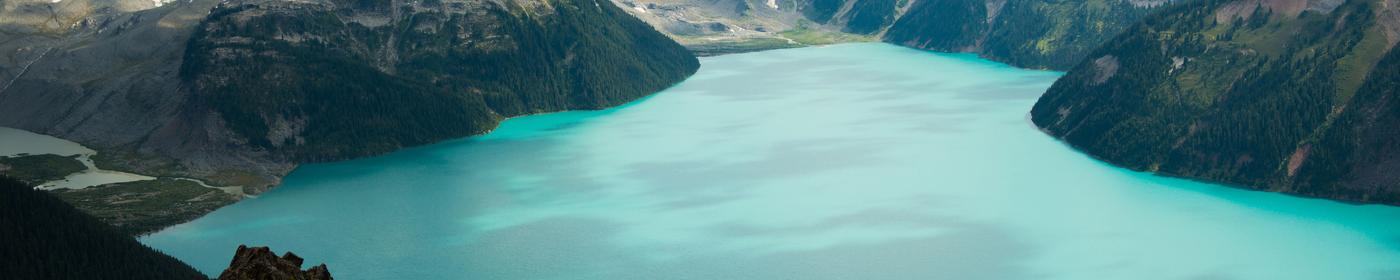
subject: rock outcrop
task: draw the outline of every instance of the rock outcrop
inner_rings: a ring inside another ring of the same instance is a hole
[[[240,245],[229,267],[220,274],[218,280],[329,280],[333,279],[325,264],[318,265],[306,270],[301,269],[304,260],[291,252],[287,252],[281,257],[276,256],[268,247],[249,247]]]

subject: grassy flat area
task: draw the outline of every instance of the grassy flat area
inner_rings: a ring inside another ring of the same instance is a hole
[[[777,49],[794,48],[806,46],[801,44],[795,44],[786,40],[775,38],[751,38],[747,39],[718,41],[702,43],[693,43],[685,45],[697,56],[711,56],[727,54],[750,52]]]
[[[798,28],[777,33],[776,37],[762,37],[742,38],[707,41],[700,38],[694,38],[683,40],[685,46],[698,56],[710,56],[778,49],[793,48],[851,42],[864,42],[875,41],[873,37],[849,34],[845,33],[804,28]]]
[[[53,191],[54,194],[67,202],[128,234],[140,234],[152,232],[165,227],[189,221],[219,208],[237,201],[239,197],[216,189],[203,187],[194,182],[169,178],[162,178],[155,180],[141,181],[111,184],[73,190],[62,189]]]
[[[0,158],[0,175],[10,176],[28,184],[37,185],[56,180],[62,179],[68,175],[85,170],[85,166],[73,156],[62,156],[50,154],[41,154],[39,155],[25,155]]]
[[[784,38],[790,39],[802,45],[822,45],[852,42],[865,42],[876,41],[871,37],[838,32],[825,31],[805,28],[798,28],[778,33]]]

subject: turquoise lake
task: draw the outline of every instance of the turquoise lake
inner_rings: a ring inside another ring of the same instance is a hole
[[[294,251],[311,265],[324,262],[338,279],[1400,279],[1400,207],[1362,206],[1246,190],[1134,172],[1099,162],[1038,131],[1026,118],[1030,107],[1061,73],[1018,69],[966,55],[932,53],[873,43],[770,51],[705,58],[697,75],[653,97],[611,110],[538,115],[511,119],[489,134],[359,160],[302,166],[274,190],[141,240],[214,276],[227,266],[238,244],[270,246],[277,252]]]

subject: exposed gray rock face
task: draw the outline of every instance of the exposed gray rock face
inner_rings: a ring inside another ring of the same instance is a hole
[[[106,152],[102,164],[149,174],[208,178],[217,183],[271,185],[292,168],[290,163],[270,158],[265,153],[240,147],[242,141],[229,133],[218,116],[191,106],[190,95],[178,77],[186,44],[193,30],[218,0],[199,0],[156,7],[151,0],[68,0],[56,3],[44,0],[20,0],[6,3],[0,35],[0,57],[4,57],[0,88],[0,126],[15,127],[69,139]],[[219,176],[235,170],[245,171],[257,179],[237,181]]]
[[[702,53],[705,45],[728,44],[767,41],[769,45],[780,46],[790,44],[794,46],[799,45],[783,37],[781,32],[798,28],[803,20],[798,10],[797,4],[791,1],[765,0],[611,0],[614,4],[680,42]]]

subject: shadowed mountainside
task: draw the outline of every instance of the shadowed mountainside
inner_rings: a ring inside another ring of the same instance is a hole
[[[207,279],[207,277],[186,264],[143,245],[131,237],[79,211],[55,197],[9,177],[0,177],[0,261],[0,269],[6,279]]]
[[[613,0],[620,6],[701,54],[735,52],[852,41],[878,40],[921,49],[944,52],[973,52],[987,58],[1020,67],[1065,70],[1074,66],[1101,43],[1113,37],[1145,16],[1161,8],[1173,0],[1096,0],[1074,1],[1030,0],[1017,1],[997,0],[701,0]]]
[[[5,15],[15,20],[0,22],[0,45],[21,46],[0,55],[22,69],[5,68],[0,91],[0,124],[70,139],[101,151],[96,161],[105,168],[151,175],[201,178],[218,185],[244,186],[250,194],[264,191],[298,163],[352,158],[486,132],[504,118],[525,114],[577,109],[598,109],[621,104],[660,90],[691,75],[699,65],[689,52],[607,2],[590,0],[450,1],[213,1],[174,2],[159,7],[95,8],[66,13],[64,8],[135,1],[70,0],[58,3],[26,0],[6,3]]]
[[[99,151],[93,159],[100,168],[152,176],[195,178],[219,187],[241,187],[246,194],[258,194],[275,185],[298,164],[355,158],[487,132],[505,118],[535,113],[606,108],[635,100],[679,82],[695,72],[699,63],[688,50],[604,0],[436,0],[432,1],[272,0],[210,0],[174,1],[159,5],[147,0],[15,0],[0,4],[0,124],[72,140]],[[179,206],[180,200],[168,200],[176,204],[133,230],[146,231],[209,212],[218,205]],[[93,199],[97,202],[115,197],[150,197],[163,188],[148,185],[105,190],[115,195]],[[80,203],[111,208],[96,212],[126,214],[128,204]]]

